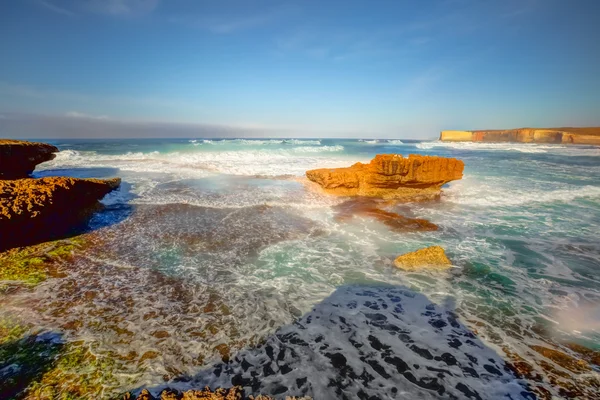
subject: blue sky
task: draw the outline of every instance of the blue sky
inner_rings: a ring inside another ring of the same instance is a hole
[[[476,129],[533,126],[579,126],[600,125],[600,0],[511,0],[371,1],[163,0],[5,0],[0,2],[0,136],[22,136],[58,135],[65,125],[76,123],[82,137],[100,135],[104,124],[115,135],[128,136],[127,126],[161,125],[167,136],[182,133],[169,127],[219,126],[239,131],[241,136],[324,136],[426,138],[436,136],[441,129]],[[49,132],[39,132],[40,124]]]

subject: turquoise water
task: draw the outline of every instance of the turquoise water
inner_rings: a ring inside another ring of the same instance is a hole
[[[539,344],[569,353],[562,343],[573,342],[600,349],[600,147],[554,145],[453,143],[388,140],[262,139],[156,140],[50,141],[61,149],[56,159],[37,167],[36,176],[61,175],[88,177],[122,176],[122,189],[104,198],[107,208],[90,222],[95,229],[88,236],[95,242],[71,273],[74,282],[86,281],[107,298],[80,304],[67,315],[52,316],[50,310],[31,311],[30,319],[59,327],[71,318],[85,321],[80,329],[68,333],[70,340],[85,339],[99,353],[153,350],[161,356],[143,362],[144,367],[123,365],[116,388],[123,389],[164,384],[176,379],[184,389],[187,376],[194,376],[219,360],[218,345],[227,345],[234,353],[266,340],[274,332],[328,302],[347,287],[389,285],[418,292],[431,301],[457,313],[463,325],[476,332],[488,350],[505,359],[505,348],[536,364],[543,358],[530,348]],[[332,207],[344,200],[307,189],[302,179],[307,169],[348,166],[358,161],[367,162],[379,153],[420,154],[459,158],[465,162],[464,179],[448,184],[440,202],[392,205],[387,209],[412,217],[426,218],[441,228],[435,232],[398,233],[364,216],[339,223]],[[449,273],[405,273],[392,267],[395,256],[432,244],[442,245],[455,266]],[[60,290],[50,282],[20,300],[52,298],[61,301],[92,289]],[[129,331],[126,340],[117,332],[97,327],[110,319]],[[197,378],[195,382],[227,384],[229,378]],[[307,393],[331,396],[326,387],[315,384]],[[378,387],[369,386],[375,395],[392,396],[383,383]],[[427,337],[421,345],[436,349],[438,337]],[[413,333],[429,325],[415,317]],[[540,384],[555,394],[558,390],[545,380]],[[398,387],[410,393],[410,383],[395,383]],[[499,385],[497,396],[513,389]]]

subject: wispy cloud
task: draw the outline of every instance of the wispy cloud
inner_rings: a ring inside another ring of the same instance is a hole
[[[98,116],[84,113],[82,113],[75,111],[70,111],[66,113],[65,112],[65,116],[71,118],[79,118],[88,119],[101,120],[105,120],[109,119],[108,116],[102,115]]]
[[[201,107],[193,101],[152,96],[110,95],[103,96],[44,88],[26,85],[17,85],[0,81],[0,99],[5,100],[9,103],[11,99],[22,99],[40,102],[50,105],[54,105],[58,104],[65,105],[65,109],[76,109],[82,107],[94,110],[108,108],[137,108],[145,110],[152,109],[171,110],[187,110],[191,112],[196,112],[203,111]],[[86,116],[90,118],[92,114],[85,114],[78,111],[72,111],[64,116],[73,117],[81,117]],[[4,103],[0,100],[0,104]]]
[[[86,8],[92,11],[99,13],[117,16],[131,16],[147,14],[155,10],[159,4],[160,0],[88,0],[85,5]]]
[[[160,0],[61,0],[34,0],[36,4],[55,13],[70,17],[74,17],[80,14],[94,13],[115,16],[137,16],[147,14],[155,10],[159,4]]]
[[[295,7],[287,6],[280,6],[269,9],[244,15],[235,15],[231,14],[227,15],[189,16],[173,16],[169,18],[169,22],[181,24],[191,27],[206,30],[215,34],[230,34],[257,28],[261,27],[280,20],[291,14],[295,9]]]
[[[70,17],[73,17],[77,15],[76,13],[72,11],[62,7],[58,6],[52,2],[43,0],[39,0],[37,3],[41,6],[47,9],[56,13]]]

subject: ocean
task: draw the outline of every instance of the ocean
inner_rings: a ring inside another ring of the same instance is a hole
[[[600,147],[505,143],[446,143],[435,141],[322,139],[44,140],[61,148],[55,160],[39,165],[34,176],[122,177],[122,187],[102,200],[106,208],[94,216],[73,260],[63,265],[62,277],[47,280],[34,289],[14,295],[2,306],[42,329],[60,333],[61,340],[86,349],[103,362],[102,374],[85,377],[100,382],[102,396],[147,387],[153,390],[239,384],[258,393],[277,395],[309,395],[317,399],[344,398],[534,398],[542,393],[564,397],[578,386],[584,397],[600,393],[588,380],[598,378],[596,367],[575,368],[544,348],[578,359],[583,357],[576,344],[600,351]],[[302,179],[307,169],[349,166],[383,153],[418,154],[458,158],[465,162],[464,179],[447,184],[439,201],[386,205],[386,209],[406,216],[426,219],[441,227],[434,232],[397,232],[365,215],[343,220],[336,218],[335,206],[346,200],[307,189]],[[430,245],[442,245],[454,266],[449,272],[404,272],[392,266],[395,256]],[[510,366],[523,359],[534,372],[515,376]]]

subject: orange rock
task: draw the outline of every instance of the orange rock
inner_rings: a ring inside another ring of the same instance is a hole
[[[34,170],[36,165],[55,158],[55,152],[60,151],[54,146],[43,143],[4,139],[0,139],[0,179],[14,179],[25,178]]]
[[[381,222],[393,230],[398,232],[419,231],[436,231],[438,226],[425,219],[413,218],[409,218],[393,212],[383,210],[377,207],[378,205],[377,201],[371,198],[357,198],[345,202],[334,207],[337,212],[335,219],[340,222],[349,220],[358,215],[374,218]]]
[[[84,222],[99,205],[98,201],[120,185],[120,179],[116,178],[104,180],[98,179],[80,179],[61,177],[51,178],[7,180],[0,180],[0,251],[13,247],[23,246],[33,244],[67,235]]]
[[[502,130],[457,131],[442,131],[440,134],[440,141],[494,142],[546,143],[576,144],[595,145],[600,145],[600,127],[583,127],[579,128],[565,127],[560,128],[525,128]]]
[[[560,351],[541,346],[533,345],[531,348],[540,354],[556,363],[558,365],[572,372],[576,373],[580,373],[590,371],[591,369],[588,363],[581,359],[577,359]]]
[[[439,246],[432,246],[426,248],[420,249],[416,251],[404,254],[397,257],[394,262],[394,265],[399,268],[408,271],[414,271],[422,269],[427,269],[442,270],[450,268],[452,265],[451,261],[448,259],[443,248]]]
[[[308,179],[320,185],[327,193],[345,196],[358,196],[379,197],[389,199],[398,199],[407,201],[431,199],[437,197],[441,192],[441,188],[445,183],[462,178],[464,163],[459,159],[417,155],[411,154],[406,158],[401,155],[389,154],[378,155],[368,164],[357,163],[347,168],[307,170],[306,175]]]

